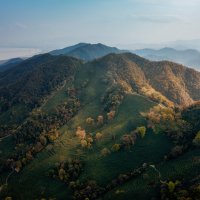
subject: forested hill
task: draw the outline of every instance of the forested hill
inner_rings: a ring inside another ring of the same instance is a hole
[[[58,88],[62,86],[64,82],[71,81],[73,79],[78,67],[82,64],[82,61],[78,60],[74,58],[63,56],[52,56],[48,54],[39,55],[25,61],[13,68],[7,71],[0,74],[0,95],[1,103],[0,112],[1,110],[2,121],[6,121],[6,123],[20,121],[34,108],[40,106],[50,94]],[[8,116],[4,119],[2,118],[6,116]]]
[[[165,61],[161,62],[152,62],[130,53],[125,53],[121,54],[111,54],[99,59],[85,64],[80,60],[71,57],[63,56],[53,56],[49,54],[39,55],[24,61],[15,67],[7,71],[0,73],[1,116],[6,112],[18,114],[13,110],[18,105],[20,105],[29,111],[33,108],[41,105],[45,98],[62,85],[65,80],[66,82],[69,78],[73,80],[76,78],[76,74],[79,67],[91,66],[91,70],[96,70],[97,68],[100,70],[99,74],[104,74],[110,80],[120,85],[124,91],[134,92],[148,97],[155,101],[168,105],[174,104],[183,106],[188,105],[200,99],[200,73],[194,70],[175,63]]]
[[[111,53],[121,53],[125,51],[118,49],[115,47],[111,47],[104,45],[100,43],[96,44],[83,43],[79,43],[79,44],[61,49],[52,51],[49,53],[52,55],[65,55],[70,56],[81,59],[86,61],[90,61],[104,56]]]
[[[5,71],[14,67],[23,61],[25,59],[19,58],[14,58],[12,59],[0,61],[0,72],[1,72]]]
[[[169,100],[178,105],[188,105],[200,99],[200,92],[199,94],[200,86],[200,73],[194,70],[175,63],[166,61],[156,62],[152,62],[142,58],[134,54],[128,53],[123,54],[112,54],[93,62],[94,64],[105,68],[106,66],[107,71],[111,72],[112,76],[114,77],[116,82],[122,83],[127,86],[131,87],[132,90],[142,94],[156,98],[156,93],[159,96],[158,91],[161,95],[158,98],[165,97]]]

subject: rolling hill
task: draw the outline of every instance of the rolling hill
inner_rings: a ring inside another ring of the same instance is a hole
[[[133,195],[136,200],[161,199],[160,187],[162,189],[161,180],[165,182],[167,196],[168,183],[172,184],[177,180],[191,180],[186,183],[194,187],[193,179],[199,176],[199,155],[200,151],[198,147],[194,147],[192,142],[199,127],[199,104],[192,104],[200,100],[200,73],[194,70],[172,62],[167,61],[153,62],[131,53],[112,53],[103,57],[87,62],[64,55],[53,55],[47,54],[35,56],[21,63],[17,66],[0,74],[0,118],[1,122],[0,159],[0,198],[11,197],[16,200],[33,199],[77,199],[81,200],[90,199],[133,199]],[[176,191],[184,186],[174,186]],[[78,48],[85,47],[82,43]],[[72,47],[69,51],[77,50]],[[189,116],[193,116],[192,121]],[[157,173],[161,173],[162,177]]]
[[[16,67],[12,69],[0,74],[1,111],[2,121],[10,121],[4,116],[12,116],[12,122],[17,116],[18,112],[13,111],[19,106],[16,105],[21,105],[23,109],[28,108],[28,112],[35,107],[39,106],[50,93],[60,86],[69,77],[73,78],[75,76],[77,68],[85,68],[88,64],[94,70],[98,69],[104,81],[108,81],[113,84],[115,83],[121,87],[123,91],[137,93],[148,97],[156,101],[167,105],[172,104],[183,106],[189,105],[196,101],[200,100],[200,96],[199,92],[200,86],[200,73],[196,71],[174,63],[165,61],[161,62],[151,62],[133,54],[129,53],[123,54],[111,54],[92,62],[85,64],[78,60],[65,56],[52,56],[49,54],[45,54],[40,56],[36,56],[23,62]],[[24,118],[21,115],[18,119]],[[27,112],[23,112],[24,116]]]

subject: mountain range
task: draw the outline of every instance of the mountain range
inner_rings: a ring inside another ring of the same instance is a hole
[[[17,200],[54,199],[94,200],[99,199],[107,200],[112,199],[134,199],[138,200],[155,199],[178,199],[183,198],[198,199],[198,191],[200,167],[199,161],[200,149],[199,135],[200,125],[199,117],[200,109],[200,72],[177,63],[168,61],[151,61],[138,55],[100,44],[91,44],[81,43],[74,46],[31,57],[0,73],[0,199],[12,198]]]
[[[15,66],[22,62],[24,59],[20,58],[11,58],[13,59],[5,60],[0,61],[0,72],[6,71],[6,70],[10,69]]]
[[[167,48],[167,47],[159,50],[149,49],[143,49],[131,51],[134,53],[141,56],[146,58],[150,60],[159,61],[166,60],[176,62],[184,65],[190,67],[200,70],[200,52],[196,50],[192,49],[182,50],[178,50],[171,48]]]

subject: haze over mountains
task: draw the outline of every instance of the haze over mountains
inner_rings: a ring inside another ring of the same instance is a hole
[[[137,54],[141,56],[150,60],[159,61],[166,60],[176,62],[184,65],[190,67],[200,70],[200,52],[196,50],[191,49],[183,50],[178,50],[171,48],[166,48],[168,47],[157,50],[151,49],[143,49],[132,51],[132,52]]]
[[[0,72],[2,72],[12,68],[22,62],[24,59],[20,58],[15,58],[7,60],[2,60],[0,63]]]
[[[81,43],[75,45],[61,49],[50,51],[52,52],[48,52],[52,55],[63,55],[70,56],[86,61],[91,61],[91,60],[99,58],[111,53],[119,53],[126,52],[115,47],[111,47],[104,45],[100,43],[97,44]],[[11,58],[13,59],[4,60],[0,61],[0,71],[4,71],[11,68],[16,65],[20,63],[23,59],[21,58]]]
[[[133,50],[122,50],[115,47],[111,47],[104,45],[100,43],[96,44],[84,43],[78,43],[78,44],[68,47],[61,49],[54,50],[49,52],[51,55],[66,55],[70,56],[86,61],[90,61],[104,56],[110,53],[117,53],[132,52],[140,56],[153,61],[164,61],[162,60],[170,61],[182,64],[188,67],[194,68],[195,69],[200,70],[200,53],[198,50],[192,49],[178,50],[174,48],[166,47],[158,50],[149,48]],[[0,61],[0,70],[3,71],[8,68],[8,69],[11,68],[15,61],[17,61],[16,64],[18,63],[21,58],[12,58],[14,59],[4,60]]]

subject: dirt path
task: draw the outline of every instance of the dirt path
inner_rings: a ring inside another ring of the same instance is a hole
[[[0,138],[0,142],[5,139],[11,136],[11,134],[8,135]]]

